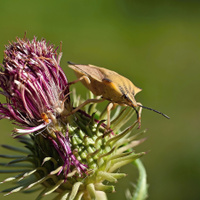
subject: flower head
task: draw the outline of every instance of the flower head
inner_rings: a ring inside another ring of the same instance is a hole
[[[0,104],[0,117],[14,120],[20,125],[30,127],[25,130],[16,130],[17,133],[30,133],[45,127],[49,123],[53,121],[55,122],[57,117],[64,111],[64,103],[69,90],[67,83],[67,79],[60,66],[61,52],[58,56],[52,45],[48,45],[45,40],[37,41],[35,37],[32,41],[17,38],[17,42],[14,42],[7,46],[4,53],[3,68],[0,74],[0,86],[2,89],[1,93],[6,97],[8,103]]]

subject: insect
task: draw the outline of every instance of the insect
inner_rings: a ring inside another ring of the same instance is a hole
[[[117,104],[124,106],[132,106],[136,113],[139,126],[138,129],[141,125],[141,116],[142,108],[148,109],[160,114],[167,118],[169,118],[168,116],[158,111],[148,107],[143,106],[143,105],[135,100],[135,95],[141,91],[142,89],[134,85],[130,80],[123,76],[115,72],[105,68],[99,67],[92,65],[85,65],[75,64],[68,62],[70,68],[73,69],[78,79],[70,83],[72,84],[81,81],[85,87],[87,87],[93,94],[97,96],[101,96],[101,99],[89,99],[84,102],[72,111],[71,115],[87,104],[93,102],[100,102],[106,100],[110,101],[110,103],[107,107],[107,127],[111,126],[110,125],[110,110]]]
[[[41,117],[46,124],[50,123],[49,122],[49,119],[46,113],[42,112],[44,113],[41,113]]]

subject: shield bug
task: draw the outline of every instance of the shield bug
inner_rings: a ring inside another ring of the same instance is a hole
[[[110,111],[115,104],[130,106],[134,109],[137,114],[137,118],[140,128],[141,122],[141,114],[142,108],[148,109],[158,113],[162,115],[167,118],[169,118],[168,116],[158,111],[148,107],[143,106],[143,105],[135,100],[135,95],[142,90],[142,89],[134,85],[130,80],[123,76],[115,72],[105,68],[99,67],[92,65],[87,65],[75,64],[68,62],[70,68],[73,69],[78,79],[70,83],[72,84],[81,81],[85,87],[87,87],[93,94],[97,96],[101,96],[101,99],[89,99],[80,105],[69,114],[73,114],[77,111],[82,107],[89,103],[94,102],[100,102],[106,100],[111,101],[107,108],[107,115],[108,115],[107,119],[108,121],[107,126],[110,127]]]

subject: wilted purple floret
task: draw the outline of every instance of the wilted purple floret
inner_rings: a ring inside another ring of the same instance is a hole
[[[7,46],[4,54],[3,67],[0,72],[0,85],[1,89],[0,93],[6,97],[8,103],[0,104],[0,119],[5,118],[15,120],[20,125],[24,127],[30,127],[29,129],[17,130],[18,133],[29,133],[40,129],[44,127],[62,113],[64,109],[64,103],[68,96],[69,91],[67,79],[60,66],[61,52],[58,56],[53,45],[47,44],[45,40],[37,41],[35,37],[32,41],[17,38],[17,42],[14,42]],[[41,119],[42,114],[46,116],[48,120]]]
[[[87,171],[87,166],[79,162],[75,156],[74,155],[72,151],[70,146],[70,142],[68,137],[68,133],[67,132],[65,136],[60,132],[56,131],[55,133],[57,140],[57,141],[50,138],[54,146],[54,147],[57,151],[62,159],[64,163],[64,164],[60,171],[59,170],[59,174],[63,171],[64,176],[67,177],[67,174],[70,173],[72,168],[70,167],[76,168],[77,172],[80,174]]]

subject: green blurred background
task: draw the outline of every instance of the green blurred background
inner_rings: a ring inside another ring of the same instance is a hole
[[[35,34],[39,40],[43,37],[57,46],[63,41],[62,47],[63,55],[61,64],[70,81],[74,80],[75,76],[67,66],[68,60],[78,63],[88,63],[114,70],[127,77],[144,90],[135,98],[144,105],[155,108],[169,115],[172,119],[168,120],[159,115],[143,109],[142,122],[142,129],[149,128],[145,136],[149,139],[136,150],[149,152],[142,160],[147,170],[149,187],[149,200],[166,200],[170,199],[177,200],[200,200],[200,128],[199,124],[200,110],[199,102],[200,94],[199,90],[200,82],[200,5],[199,1],[180,0],[162,1],[106,0],[68,0],[46,1],[0,0],[0,6],[0,59],[3,60],[4,45],[18,37],[23,37],[27,31],[27,38],[32,39]],[[125,199],[124,188],[130,187],[130,181],[135,181],[137,171],[130,166],[121,170],[130,173],[128,177],[119,181],[116,194],[109,195],[109,199]],[[7,144],[16,144],[10,135],[13,127],[8,121],[2,119],[0,123],[2,136],[0,143]],[[35,195],[15,194],[4,198],[9,200],[14,198],[27,199],[34,199]],[[86,89],[78,82],[78,91],[85,95]],[[0,180],[8,176],[1,175]],[[0,199],[4,199],[2,195]]]

